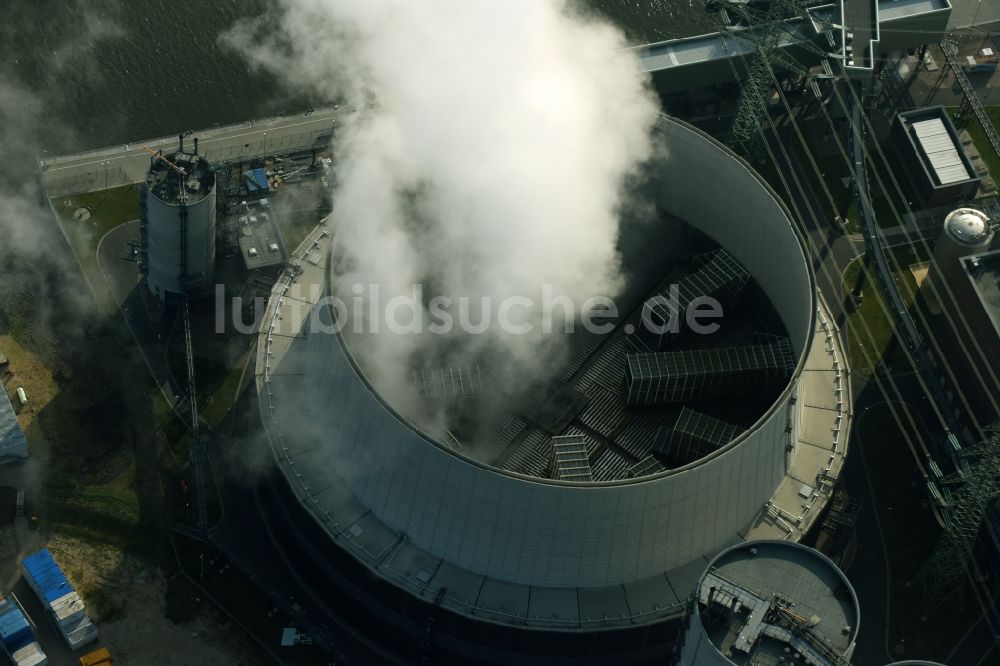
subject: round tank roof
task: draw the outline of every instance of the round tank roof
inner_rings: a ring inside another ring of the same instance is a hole
[[[785,541],[759,540],[742,543],[725,550],[712,561],[701,579],[697,591],[701,621],[715,647],[735,663],[746,663],[733,657],[758,651],[777,654],[783,652],[785,629],[810,636],[844,656],[850,655],[858,633],[860,610],[856,594],[846,577],[834,563],[817,551],[802,545]],[[739,639],[734,643],[731,638],[733,631],[738,631]]]
[[[963,245],[976,246],[986,244],[992,239],[992,232],[989,222],[989,217],[982,211],[971,208],[959,208],[948,215],[944,223],[946,231],[952,240]]]

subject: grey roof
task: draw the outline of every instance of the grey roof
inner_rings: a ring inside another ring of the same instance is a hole
[[[959,208],[948,215],[945,221],[945,227],[950,236],[956,241],[962,244],[971,246],[984,245],[988,244],[993,232],[990,226],[989,216],[982,211],[970,208]]]
[[[1000,335],[1000,251],[991,251],[962,259],[962,266],[972,283],[976,294],[997,335]]]
[[[24,458],[28,456],[28,447],[26,438],[17,421],[16,416],[8,395],[5,390],[3,397],[0,401],[0,459],[9,458]]]
[[[975,177],[975,173],[970,173],[959,153],[959,148],[955,143],[944,124],[943,120],[939,118],[933,118],[912,123],[913,128],[918,144],[926,156],[928,161],[934,172],[936,178],[940,184],[959,182]]]
[[[947,0],[880,0],[879,5],[879,22],[883,23],[934,12],[950,10],[951,6]]]

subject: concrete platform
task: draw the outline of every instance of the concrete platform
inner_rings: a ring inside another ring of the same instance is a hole
[[[747,539],[785,539],[797,541],[808,532],[830,499],[833,487],[843,468],[852,416],[849,407],[852,403],[849,368],[846,361],[845,348],[828,307],[821,296],[817,320],[817,332],[806,362],[806,368],[799,383],[798,399],[802,407],[799,423],[793,425],[795,444],[790,454],[787,474],[747,535]]]

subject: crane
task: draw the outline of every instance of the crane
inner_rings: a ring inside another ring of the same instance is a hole
[[[187,176],[188,174],[184,169],[165,157],[159,152],[155,151],[145,145],[141,145],[142,149],[144,150],[152,156],[160,161],[176,172],[183,176]]]

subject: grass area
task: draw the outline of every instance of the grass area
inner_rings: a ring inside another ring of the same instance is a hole
[[[199,416],[214,429],[222,425],[236,399],[243,366],[242,362],[232,367],[214,359],[195,355],[195,373],[199,402]],[[170,348],[168,359],[171,371],[176,379],[183,384],[187,376],[186,360],[183,351],[175,345]]]
[[[241,365],[236,367],[228,368],[212,393],[206,397],[200,411],[201,417],[214,429],[218,429],[224,421],[236,400],[243,369]]]
[[[890,565],[890,606],[889,647],[893,657],[943,659],[980,613],[971,599],[971,590],[964,596],[971,601],[963,609],[952,602],[939,607],[924,619],[924,590],[918,580],[922,567],[938,543],[942,530],[927,505],[926,493],[913,463],[913,454],[907,444],[905,435],[915,438],[924,437],[923,425],[915,409],[898,404],[904,430],[899,427],[887,405],[881,404],[866,410],[859,419],[857,427],[866,467],[874,492],[877,511]],[[908,411],[913,417],[918,429],[914,431],[903,415]],[[895,648],[900,645],[906,646],[903,654],[896,653]]]
[[[54,537],[62,536],[119,549],[155,562],[162,562],[169,509],[163,498],[162,474],[168,473],[173,461],[158,444],[157,434],[169,421],[170,414],[157,407],[158,390],[121,317],[97,307],[75,268],[69,271],[61,264],[56,275],[16,281],[9,291],[24,288],[18,298],[6,300],[0,310],[0,348],[9,356],[13,375],[7,380],[10,390],[23,385],[29,397],[29,405],[20,411],[19,422],[27,434],[32,455],[45,461],[45,472],[37,485],[27,487],[27,512],[39,518],[43,532]],[[53,315],[58,316],[59,326],[53,326]]]
[[[957,118],[958,107],[949,107],[948,110],[954,120],[956,127],[960,130],[964,129],[968,131],[977,149],[995,181],[1000,179],[1000,158],[993,148],[979,120],[972,114],[962,119]],[[994,106],[984,108],[994,127],[1000,129],[1000,107]]]
[[[101,238],[115,226],[139,218],[139,195],[136,186],[129,185],[120,187],[66,197],[53,198],[52,205],[57,214],[75,253],[87,277],[96,288],[105,283],[95,254]],[[74,214],[78,208],[85,208],[90,211],[90,218],[82,222],[75,219]]]
[[[43,523],[46,528],[62,534],[89,542],[105,544],[151,561],[156,561],[159,556],[157,532],[164,528],[164,516],[146,515],[141,509],[138,497],[131,487],[128,478],[100,486],[85,486],[63,476],[49,479],[44,486],[43,505]]]
[[[911,369],[908,359],[898,345],[893,333],[894,322],[890,320],[883,296],[878,286],[874,267],[865,267],[863,257],[859,257],[848,266],[843,275],[843,292],[846,299],[861,279],[862,304],[850,313],[848,321],[848,351],[852,370],[871,376],[881,361],[892,372],[904,372]],[[917,285],[908,267],[912,264],[927,260],[927,252],[923,246],[902,246],[889,248],[901,269],[893,273],[905,306],[913,313],[916,306]]]
[[[140,213],[138,189],[132,185],[119,187],[77,195],[69,198],[72,203],[68,211],[69,219],[72,223],[85,226],[94,232],[98,239],[120,223],[139,218]],[[73,212],[80,207],[87,208],[91,214],[89,219],[81,223],[73,219]]]

